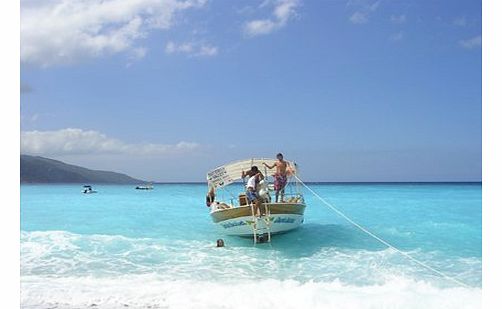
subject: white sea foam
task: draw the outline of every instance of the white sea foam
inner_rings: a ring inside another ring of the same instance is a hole
[[[228,308],[455,308],[480,308],[481,288],[458,288],[412,264],[390,249],[374,251],[355,248],[318,247],[304,248],[299,256],[297,250],[289,251],[285,248],[241,246],[220,248],[203,241],[171,241],[164,239],[142,238],[130,238],[118,235],[83,235],[61,231],[21,232],[21,306],[26,309],[55,308]],[[433,252],[424,253],[417,249],[411,254],[430,258],[429,263],[440,262],[446,265],[456,265],[450,272],[475,280],[480,277],[480,258],[458,258],[444,261]]]
[[[391,249],[372,251],[361,249],[346,249],[334,247],[302,247],[300,251],[286,248],[239,246],[220,249],[209,243],[202,241],[171,241],[164,239],[132,238],[116,235],[83,235],[60,231],[47,231],[43,232],[21,232],[21,275],[26,276],[59,277],[92,276],[118,276],[130,274],[161,274],[170,280],[196,280],[200,281],[241,279],[242,280],[260,280],[269,279],[324,282],[340,281],[340,283],[359,286],[385,284],[395,276],[401,276],[414,280],[427,282],[437,287],[452,287],[451,283],[404,258]],[[417,250],[409,253],[456,278],[474,286],[479,286],[481,277],[481,258],[447,258],[439,256],[434,252],[423,252]]]
[[[295,280],[282,280],[271,279],[251,281],[229,281],[219,282],[184,280],[176,281],[163,279],[160,275],[129,275],[113,278],[76,277],[58,278],[46,278],[34,276],[23,276],[21,285],[22,291],[21,300],[22,308],[118,308],[236,308],[343,308],[347,309],[382,308],[439,308],[444,309],[481,308],[481,290],[477,288],[470,289],[462,288],[448,288],[440,289],[423,282],[418,282],[401,277],[396,277],[382,285],[357,286],[344,284],[338,281],[328,282],[315,282],[311,281],[302,283]]]

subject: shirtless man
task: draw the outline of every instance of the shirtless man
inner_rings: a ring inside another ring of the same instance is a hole
[[[277,161],[271,166],[270,166],[264,162],[263,164],[270,169],[276,167],[276,172],[274,176],[275,180],[274,181],[274,189],[276,193],[275,203],[279,202],[278,201],[279,193],[281,196],[281,202],[285,201],[284,200],[284,189],[287,183],[287,174],[289,163],[283,160],[283,156],[280,152],[276,155]]]

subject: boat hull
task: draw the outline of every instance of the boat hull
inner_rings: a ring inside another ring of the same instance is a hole
[[[267,224],[266,220],[270,220],[269,226],[272,234],[288,232],[299,227],[304,222],[304,216],[305,204],[297,203],[273,203],[266,204],[270,210],[270,218],[263,217],[256,221],[257,234],[267,234]],[[220,231],[228,235],[247,236],[253,236],[253,226],[255,219],[252,215],[250,206],[242,206],[233,208],[213,211],[211,214],[212,219]],[[265,203],[262,207],[262,213],[265,207]]]

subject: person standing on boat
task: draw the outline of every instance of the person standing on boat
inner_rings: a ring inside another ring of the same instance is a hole
[[[248,199],[249,203],[251,203],[254,210],[254,214],[257,216],[261,216],[260,212],[261,200],[257,192],[257,188],[262,176],[261,172],[258,170],[257,166],[252,166],[250,171],[246,172],[242,171],[242,178],[245,178],[246,176],[250,176],[247,182],[246,187],[246,195]]]
[[[287,175],[289,164],[288,162],[284,161],[282,153],[279,153],[276,155],[277,161],[271,166],[264,162],[263,163],[267,168],[271,169],[276,167],[276,172],[274,175],[274,189],[276,193],[275,197],[275,201],[277,204],[280,194],[281,196],[281,202],[285,201],[284,200],[284,190],[287,183]]]

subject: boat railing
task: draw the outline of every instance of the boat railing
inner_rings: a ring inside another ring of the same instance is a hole
[[[212,212],[214,210],[224,210],[241,207],[246,207],[251,206],[245,193],[240,193],[237,201],[232,197],[229,202],[221,201],[216,201],[212,208]],[[284,197],[281,201],[280,196],[277,203],[275,201],[275,195],[270,194],[270,199],[262,200],[262,204],[268,204],[266,205],[274,204],[304,204],[304,199],[303,194],[299,193],[290,193],[288,194],[284,194]]]

